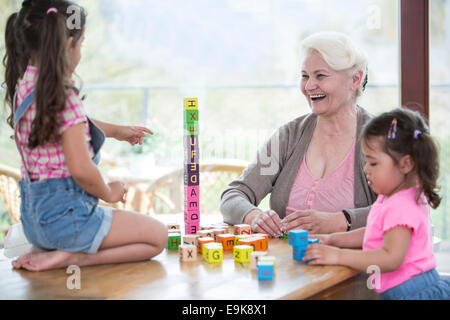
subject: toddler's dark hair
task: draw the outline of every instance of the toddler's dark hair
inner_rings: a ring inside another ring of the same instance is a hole
[[[18,83],[31,59],[35,59],[38,65],[39,74],[35,90],[36,115],[33,121],[29,138],[28,145],[32,149],[38,146],[57,140],[57,130],[59,126],[60,118],[58,113],[65,109],[67,91],[72,88],[78,95],[78,90],[71,84],[68,76],[71,67],[67,52],[67,40],[73,36],[73,47],[82,36],[86,20],[86,15],[83,8],[69,1],[63,0],[24,0],[20,11],[11,15],[7,20],[5,32],[6,53],[3,59],[3,63],[5,67],[6,103],[12,110],[7,120],[9,125],[13,128],[13,99]],[[69,27],[67,20],[72,17],[71,9],[76,7],[79,15],[80,26],[75,28]],[[47,13],[49,8],[56,8],[53,12]]]
[[[370,120],[364,127],[362,133],[362,138],[365,144],[374,137],[381,137],[384,151],[397,163],[405,155],[410,155],[414,162],[416,171],[420,181],[420,191],[418,196],[423,192],[432,208],[437,208],[441,202],[441,198],[438,194],[437,180],[439,176],[439,154],[437,144],[430,135],[428,127],[419,113],[405,108],[398,108],[382,114]],[[393,128],[393,120],[396,119],[396,128]],[[395,137],[391,134],[395,133]]]

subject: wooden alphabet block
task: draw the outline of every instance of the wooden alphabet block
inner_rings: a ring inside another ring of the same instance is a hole
[[[168,223],[167,226],[168,230],[176,230],[176,229],[180,230],[180,224],[178,223]]]
[[[223,249],[227,251],[228,250],[233,250],[234,244],[234,240],[235,236],[231,234],[227,233],[223,233],[225,234],[221,234],[217,235],[217,241],[218,243],[222,243]]]
[[[234,246],[239,245],[239,240],[247,238],[251,237],[249,236],[251,235],[244,234],[242,235],[236,235],[234,236],[235,240]]]
[[[250,255],[253,251],[253,247],[252,246],[244,245],[236,245],[238,246],[234,246],[233,252],[234,260],[237,262],[246,263],[250,262]]]
[[[201,230],[196,233],[201,237],[209,237],[214,238],[214,233],[213,229],[204,229],[206,230]]]
[[[258,262],[260,257],[263,256],[267,255],[267,252],[265,251],[255,251],[250,254],[250,269],[252,270],[256,270],[257,268],[257,262]]]
[[[238,242],[238,245],[248,245],[253,247],[253,251],[258,251],[257,248],[259,249],[260,247],[261,242],[262,238],[257,238],[250,237],[242,239],[241,238]],[[263,250],[258,250],[261,251]]]
[[[203,252],[203,245],[207,243],[214,242],[214,238],[208,237],[199,237],[198,240],[198,251],[201,255]]]
[[[274,271],[276,271],[276,258],[274,256],[270,256],[266,255],[265,256],[261,256],[259,259],[259,262],[272,262],[274,266]]]
[[[198,136],[194,135],[185,135],[184,139],[185,143],[184,148],[184,163],[187,164],[199,164],[199,149]]]
[[[199,170],[195,171],[185,171],[184,176],[185,181],[185,185],[190,186],[198,186],[199,184],[200,177]],[[194,208],[191,209],[194,210]]]
[[[302,247],[306,248],[308,244],[308,232],[307,230],[299,229],[295,229],[297,230],[293,230],[289,231],[288,235],[289,239],[289,245],[291,245],[295,247]]]
[[[251,238],[255,240],[255,251],[266,251],[268,249],[267,245],[268,241],[263,237],[253,237]]]
[[[188,135],[199,135],[199,127],[198,122],[193,122],[195,123],[186,123],[185,134]]]
[[[198,207],[199,201],[199,185],[194,185],[190,186],[185,184],[184,189],[184,201],[185,199],[184,206],[184,210],[190,212],[199,212],[199,205]],[[193,165],[187,165],[190,167]]]
[[[245,234],[250,235],[251,233],[251,226],[247,224],[236,224],[238,225],[234,225],[234,234],[236,235],[240,235]]]
[[[217,263],[222,262],[223,258],[223,249],[221,245],[217,243],[206,243],[203,248],[204,254],[203,258],[209,263]]]
[[[183,244],[179,246],[179,250],[180,262],[188,262],[197,261],[197,247],[193,245],[191,245]]]
[[[195,221],[190,223],[185,223],[185,234],[192,235],[196,235],[198,231],[199,226],[198,224],[198,220],[196,223]],[[189,214],[191,214],[190,212]]]
[[[218,242],[217,239],[217,237],[218,235],[227,233],[227,230],[222,228],[214,228],[216,229],[211,229],[211,230],[214,234],[215,241]]]
[[[183,244],[188,245],[193,245],[197,247],[198,245],[198,240],[199,236],[194,234],[195,235],[185,235],[183,238]]]
[[[264,261],[266,262],[259,261],[257,264],[257,268],[258,280],[272,280],[274,276],[275,272],[275,270],[273,262],[269,261]]]
[[[306,253],[306,247],[298,246],[300,247],[293,247],[293,257],[295,260],[302,261]]]
[[[178,249],[178,248],[181,243],[181,234],[177,233],[172,233],[168,234],[168,244],[167,248],[170,249]]]
[[[254,234],[251,235],[254,237],[262,237],[264,239],[262,243],[262,246],[261,250],[264,251],[268,250],[269,238],[270,237],[266,234],[258,233]]]
[[[185,98],[185,110],[198,110],[198,98]]]
[[[185,110],[184,117],[184,122],[187,123],[195,123],[199,121],[198,114],[198,110]]]

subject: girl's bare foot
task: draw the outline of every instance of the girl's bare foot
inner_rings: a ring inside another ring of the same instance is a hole
[[[16,260],[11,263],[16,270],[22,268],[31,271],[40,271],[61,268],[69,266],[72,259],[70,259],[75,253],[56,250],[57,251],[50,251],[34,253],[29,253],[24,255],[20,257]]]

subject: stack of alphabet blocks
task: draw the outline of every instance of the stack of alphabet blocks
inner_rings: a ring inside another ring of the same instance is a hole
[[[308,231],[301,229],[296,229],[298,230],[293,230],[289,231],[288,236],[288,242],[293,248],[293,258],[296,260],[302,261],[305,255],[307,246],[314,243],[318,243],[318,240],[313,238],[309,239],[308,238]]]
[[[199,189],[200,172],[199,167],[199,133],[198,102],[198,98],[186,98],[184,105],[184,190],[184,212],[185,234],[196,234],[199,229],[200,216]]]

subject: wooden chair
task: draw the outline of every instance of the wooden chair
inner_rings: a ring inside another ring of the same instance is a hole
[[[200,212],[215,214],[220,213],[219,208],[221,194],[230,182],[240,176],[249,163],[238,160],[227,160],[200,161]],[[149,214],[180,213],[184,211],[184,168],[179,168],[161,177],[151,184],[145,194],[148,200],[151,205]]]
[[[2,200],[5,205],[11,219],[13,223],[20,223],[20,191],[18,183],[21,178],[20,170],[15,168],[0,164],[0,195]]]

